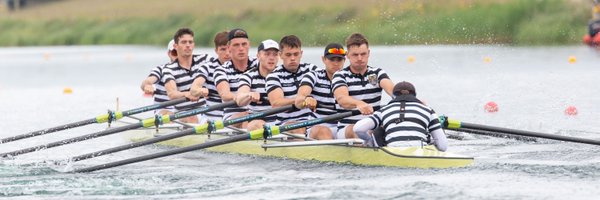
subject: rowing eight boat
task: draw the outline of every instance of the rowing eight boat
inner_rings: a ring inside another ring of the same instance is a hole
[[[346,140],[347,144],[340,144],[338,142],[330,141],[303,142],[291,141],[283,138],[272,140],[250,140],[211,147],[206,151],[244,154],[249,155],[288,158],[300,160],[311,160],[327,162],[348,163],[360,165],[375,166],[405,167],[414,168],[439,168],[464,167],[473,163],[473,157],[464,156],[446,152],[440,152],[434,146],[414,147],[393,147],[373,148],[352,145],[357,140]],[[157,129],[142,129],[130,130],[122,134],[131,141],[141,141],[159,135],[171,133],[182,130],[173,125],[167,125]],[[183,147],[203,143],[209,140],[218,139],[229,136],[221,134],[212,134],[208,140],[208,135],[191,135],[162,142],[158,145],[174,147]],[[337,143],[339,144],[325,144],[327,143]]]

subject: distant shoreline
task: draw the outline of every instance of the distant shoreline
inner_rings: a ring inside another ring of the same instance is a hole
[[[354,32],[361,32],[367,36],[371,45],[491,44],[526,45],[571,45],[581,43],[581,38],[586,32],[586,26],[591,7],[587,1],[579,0],[502,0],[479,1],[457,0],[444,1],[443,5],[435,1],[413,1],[401,3],[389,0],[370,2],[365,2],[364,8],[353,4],[362,1],[354,1],[334,6],[311,4],[318,1],[311,0],[292,8],[280,8],[274,9],[246,6],[249,7],[228,12],[182,10],[184,14],[170,13],[144,13],[133,16],[121,14],[108,15],[104,12],[95,13],[81,9],[81,1],[61,1],[22,12],[4,16],[0,15],[0,47],[17,46],[90,45],[164,45],[179,27],[190,27],[196,32],[196,45],[211,47],[214,34],[221,31],[237,27],[247,29],[254,44],[269,38],[279,40],[282,36],[292,34],[298,35],[303,40],[303,46],[322,46],[332,42],[343,43],[346,36]],[[161,7],[161,1],[147,1],[149,5],[131,3],[143,11],[145,6]],[[65,12],[73,12],[62,16],[52,12],[61,12],[54,9],[65,9]],[[108,1],[102,5],[110,9],[114,1]],[[98,1],[88,1],[92,4]],[[339,0],[330,0],[334,3]],[[210,5],[216,7],[222,5]]]

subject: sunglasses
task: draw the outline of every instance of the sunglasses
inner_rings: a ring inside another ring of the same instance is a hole
[[[328,48],[328,53],[332,54],[341,55],[346,55],[346,51],[342,48],[330,48],[329,50]]]

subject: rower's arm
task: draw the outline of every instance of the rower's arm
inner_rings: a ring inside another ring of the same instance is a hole
[[[190,91],[191,95],[198,97],[208,96],[208,89],[203,87],[204,84],[206,80],[204,77],[197,77],[193,82],[191,86]]]
[[[447,139],[443,130],[443,129],[440,128],[430,133],[432,137],[433,141],[434,144],[439,151],[446,151],[448,147],[447,143]]]
[[[346,86],[342,86],[335,89],[334,94],[335,99],[342,108],[350,110],[355,108],[362,103],[364,104],[364,102],[359,100],[353,99],[355,98],[350,97],[348,89]]]
[[[381,80],[380,83],[381,88],[391,97],[393,98],[394,97],[393,92],[394,83],[389,79],[387,78],[385,78]]]
[[[233,99],[235,99],[237,105],[240,106],[245,106],[249,104],[251,100],[250,95],[251,88],[247,85],[241,85],[238,89],[235,96],[237,96]]]
[[[447,142],[448,144],[447,139],[441,123],[440,123],[438,115],[433,111],[432,112],[430,116],[430,119],[428,127],[427,127],[429,132],[432,137],[433,143],[439,151],[446,151],[448,147]]]
[[[195,101],[199,99],[195,97],[190,94],[190,92],[182,92],[177,89],[177,86],[175,81],[174,80],[170,80],[165,84],[165,88],[167,92],[167,97],[168,95],[169,99],[175,99],[183,97],[185,97],[192,101]]]
[[[311,95],[312,91],[312,90],[311,86],[307,85],[302,85],[299,89],[296,96],[294,103],[296,108],[302,109],[303,108],[306,106],[306,98]],[[314,105],[315,107],[317,106],[315,105]]]
[[[141,89],[144,93],[148,94],[152,94],[154,93],[154,89],[153,84],[157,82],[158,80],[158,78],[154,76],[148,76],[146,79],[145,78],[141,84]]]
[[[218,83],[216,87],[217,91],[223,102],[227,102],[231,101],[235,99],[235,94],[230,91],[230,87],[228,82],[226,81],[222,81]]]
[[[367,117],[360,120],[353,126],[353,130],[356,135],[360,138],[366,141],[370,140],[370,136],[368,133],[369,130],[372,130],[376,128],[376,122],[371,117]]]
[[[269,101],[272,107],[275,108],[294,104],[294,100],[296,99],[289,99],[284,97],[284,93],[282,89],[280,88],[276,88],[271,91],[268,94]]]

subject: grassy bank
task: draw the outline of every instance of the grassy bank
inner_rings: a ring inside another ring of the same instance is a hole
[[[397,1],[389,0],[377,1],[339,0],[319,1],[315,0],[297,1],[264,0],[259,3],[252,1],[216,1],[203,2],[187,0],[177,1],[177,6],[171,1],[147,0],[113,1],[86,0],[88,1],[63,1],[13,13],[0,13],[0,46],[66,45],[117,44],[149,44],[164,45],[178,27],[191,27],[196,33],[197,44],[204,46],[211,46],[212,38],[216,32],[236,27],[243,27],[248,31],[254,43],[269,38],[277,40],[286,34],[297,34],[307,46],[325,45],[330,42],[342,42],[346,36],[353,32],[362,32],[369,38],[371,43],[384,45],[421,44],[486,44],[547,45],[579,43],[586,29],[591,7],[589,1],[567,0],[466,0],[430,1]]]

